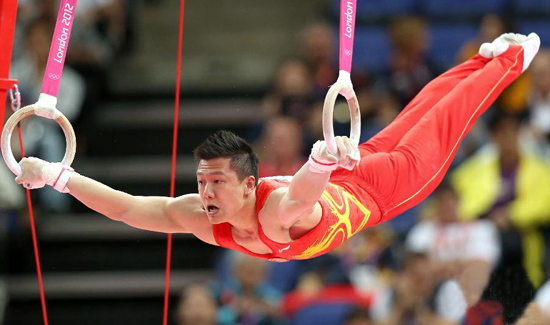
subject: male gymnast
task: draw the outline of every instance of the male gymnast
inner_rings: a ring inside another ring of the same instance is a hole
[[[477,55],[443,74],[431,82],[415,97],[392,123],[373,138],[357,147],[346,137],[337,137],[338,155],[328,153],[325,141],[319,141],[314,145],[308,161],[292,178],[288,177],[257,179],[258,158],[244,140],[229,132],[219,131],[208,138],[196,149],[198,194],[187,194],[176,198],[134,196],[118,191],[75,172],[59,163],[51,163],[35,158],[25,158],[20,163],[22,174],[15,179],[17,183],[33,189],[49,185],[64,193],[69,193],[88,207],[110,218],[140,229],[168,233],[191,233],[206,243],[236,250],[255,257],[278,261],[312,258],[327,253],[364,228],[389,220],[422,201],[437,187],[450,165],[462,140],[482,113],[493,103],[500,93],[528,67],[540,47],[540,38],[535,34],[503,34],[493,42],[483,44]]]

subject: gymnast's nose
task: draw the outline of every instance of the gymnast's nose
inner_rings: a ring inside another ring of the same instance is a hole
[[[215,197],[214,192],[211,185],[207,184],[206,184],[203,192],[203,196],[206,198],[211,199]]]

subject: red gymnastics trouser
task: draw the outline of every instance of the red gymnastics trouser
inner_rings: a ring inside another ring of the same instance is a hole
[[[487,59],[477,55],[443,74],[428,84],[407,106],[390,125],[368,141],[360,145],[361,160],[359,165],[353,172],[368,183],[381,210],[381,222],[389,220],[424,200],[441,182],[453,159],[460,143],[473,126],[478,117],[494,102],[502,91],[521,74],[523,65],[523,47],[511,45],[507,51],[494,59]]]

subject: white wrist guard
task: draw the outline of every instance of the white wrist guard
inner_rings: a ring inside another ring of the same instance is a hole
[[[309,170],[314,173],[330,173],[338,168],[338,158],[328,152],[326,144],[324,141],[317,141],[314,145],[308,161],[309,166]]]
[[[70,193],[69,189],[67,188],[67,184],[71,178],[75,173],[73,168],[66,166],[60,163],[48,163],[43,167],[42,172],[46,180],[46,184],[51,186],[58,191],[62,193]]]

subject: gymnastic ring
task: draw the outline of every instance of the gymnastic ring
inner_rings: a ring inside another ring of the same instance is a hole
[[[345,85],[342,82],[338,81],[331,86],[325,98],[323,109],[323,133],[327,146],[328,151],[333,155],[337,154],[338,150],[334,134],[333,123],[333,113],[336,100],[339,94],[346,94],[347,101],[350,111],[351,122],[350,133],[350,139],[357,147],[359,143],[361,128],[361,118],[358,100],[354,91],[350,87]]]
[[[19,122],[31,115],[35,115],[36,113],[38,102],[37,104],[29,105],[18,110],[10,117],[6,123],[2,133],[1,144],[1,149],[4,160],[11,171],[18,176],[21,174],[21,168],[14,156],[11,147],[11,140],[12,134]],[[64,115],[58,110],[54,108],[52,111],[55,111],[55,117],[51,117],[60,125],[64,133],[66,140],[66,151],[63,159],[61,163],[67,166],[71,165],[74,159],[76,151],[76,137],[72,125]]]

